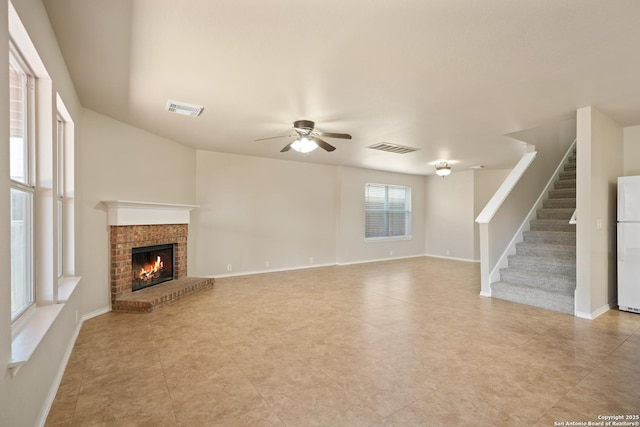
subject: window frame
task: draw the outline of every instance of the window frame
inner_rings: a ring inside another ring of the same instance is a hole
[[[56,133],[55,156],[56,160],[55,199],[56,233],[56,261],[55,259],[56,279],[59,281],[65,274],[64,266],[65,248],[65,209],[65,150],[66,143],[65,132],[66,123],[58,111],[56,123]]]
[[[364,225],[364,235],[365,242],[385,241],[396,240],[408,240],[412,239],[411,231],[412,229],[412,190],[410,186],[373,183],[366,183],[365,186],[364,214],[365,212]],[[371,235],[369,224],[369,215],[374,212],[384,214],[384,229],[382,234]],[[384,189],[384,194],[383,209],[373,209],[369,207],[370,201],[369,202],[370,188]],[[404,216],[404,234],[392,234],[390,223],[390,217],[393,213],[397,214],[401,212]],[[403,209],[395,209],[391,208],[390,197],[389,198],[390,190],[397,190],[400,189],[404,191],[404,204]]]
[[[15,285],[13,281],[14,274],[12,270],[11,297],[11,324],[17,324],[37,303],[37,293],[35,263],[35,253],[36,247],[35,238],[37,231],[35,227],[36,198],[35,191],[35,114],[35,79],[34,74],[24,58],[11,39],[9,45],[9,67],[14,69],[25,77],[24,82],[24,105],[22,110],[24,126],[23,170],[24,181],[17,180],[10,176],[10,191],[28,195],[28,211],[25,217],[27,225],[25,246],[26,256],[24,273],[26,280],[22,292],[29,296],[28,301],[14,312],[13,306],[14,300]],[[11,196],[10,204],[13,214],[14,204]],[[12,250],[12,264],[14,259],[14,254]]]

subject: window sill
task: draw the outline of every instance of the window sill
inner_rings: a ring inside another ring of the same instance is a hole
[[[58,302],[61,303],[67,302],[73,293],[82,278],[79,276],[65,276],[60,278],[58,282]]]
[[[21,329],[12,340],[11,351],[11,359],[8,367],[12,377],[16,375],[18,371],[23,365],[27,363],[34,352],[61,311],[64,306],[63,304],[53,304],[51,305],[37,307],[25,322]]]
[[[364,241],[367,242],[380,242],[395,241],[412,240],[412,235],[407,235],[409,236],[403,236],[385,237],[381,237],[365,238]]]
[[[64,307],[64,303],[68,300],[78,286],[81,277],[77,276],[62,277],[58,284],[58,291],[59,303],[36,307],[28,316],[12,339],[11,348],[11,359],[8,365],[9,370],[12,377],[16,375],[21,367],[27,363]]]

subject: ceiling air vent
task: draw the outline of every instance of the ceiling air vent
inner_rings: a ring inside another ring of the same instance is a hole
[[[382,151],[395,153],[400,154],[404,154],[420,150],[419,149],[400,145],[383,142],[375,144],[366,148]]]
[[[176,101],[168,100],[166,106],[167,111],[183,115],[195,117],[199,116],[202,112],[204,108],[203,106],[181,102]]]

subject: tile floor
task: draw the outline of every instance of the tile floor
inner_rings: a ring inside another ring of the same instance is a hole
[[[219,279],[213,288],[149,314],[109,313],[84,322],[45,426],[459,426],[557,426],[561,423],[599,421],[599,416],[640,414],[640,315],[611,310],[593,321],[479,296],[479,268],[477,264],[427,258],[311,269]]]

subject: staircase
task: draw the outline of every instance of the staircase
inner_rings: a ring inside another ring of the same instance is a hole
[[[523,241],[516,244],[516,254],[508,257],[508,267],[500,270],[500,281],[491,284],[492,297],[552,310],[565,313],[574,314],[574,296],[576,285],[576,225],[568,224],[576,207],[576,157],[574,149],[548,196],[543,202],[543,207],[537,211],[537,218],[530,221],[530,231],[523,231]]]

